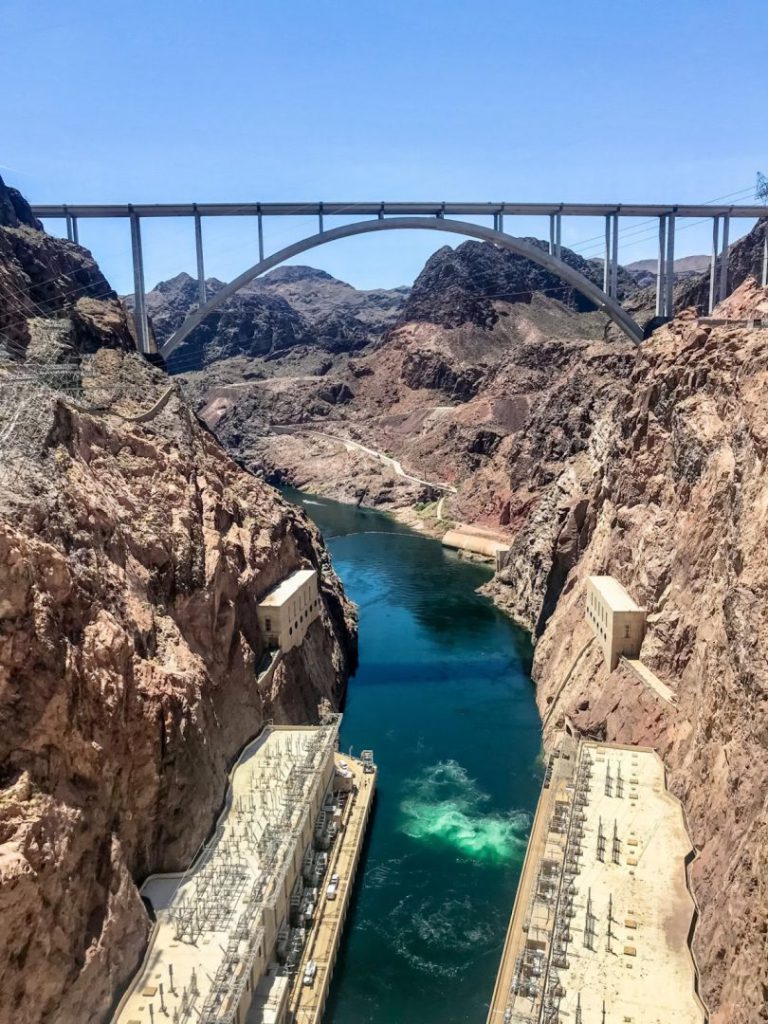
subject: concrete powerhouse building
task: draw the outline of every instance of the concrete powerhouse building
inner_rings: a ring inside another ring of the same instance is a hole
[[[313,569],[302,569],[296,571],[274,588],[258,606],[258,619],[262,631],[271,646],[278,647],[285,652],[301,643],[311,622],[319,616],[321,600],[319,595],[317,571]]]
[[[144,961],[113,1017],[115,1024],[282,1024],[293,1014],[289,1004],[294,1001],[308,1024],[320,1020],[374,792],[375,774],[371,752],[364,752],[362,761],[341,759],[337,752],[339,716],[333,716],[318,727],[269,727],[246,747],[232,771],[225,804],[211,839],[184,874],[150,876],[140,892],[151,905],[156,921]],[[329,930],[325,911],[327,906],[337,926]],[[328,897],[326,876],[332,874],[334,890]]]
[[[602,648],[610,671],[617,666],[620,656],[634,659],[638,658],[645,631],[646,610],[637,605],[621,584],[613,576],[590,576],[587,580],[587,619]]]
[[[680,802],[667,791],[664,766],[657,753],[650,749],[582,740],[578,744],[566,737],[550,756],[486,1024],[707,1024],[707,1011],[698,994],[698,978],[689,943],[696,910],[687,882],[687,870],[693,851]]]

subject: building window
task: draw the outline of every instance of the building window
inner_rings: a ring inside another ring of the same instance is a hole
[[[624,638],[629,640],[630,636],[630,625],[626,624],[624,628]]]
[[[271,621],[270,617],[265,620],[265,627],[267,632],[271,632],[272,628]]]

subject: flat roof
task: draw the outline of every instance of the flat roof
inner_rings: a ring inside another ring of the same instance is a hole
[[[116,1024],[150,1024],[149,1004],[153,1007],[155,1021],[163,1019],[159,985],[163,985],[163,1001],[170,1017],[192,997],[196,1015],[202,1015],[207,1002],[222,1013],[235,1000],[232,994],[247,977],[255,948],[263,941],[262,910],[279,892],[303,828],[318,775],[335,748],[339,718],[330,725],[314,727],[270,727],[245,748],[232,771],[225,804],[212,837],[185,873],[149,876],[140,893],[151,902],[157,920],[144,961],[113,1018]]]
[[[673,1021],[677,1024],[702,1024],[706,1016],[695,991],[695,972],[688,939],[695,906],[687,885],[685,861],[692,849],[679,801],[667,792],[663,765],[656,752],[584,742],[579,763],[591,763],[593,773],[589,800],[584,809],[584,847],[571,926],[574,941],[568,970],[561,973],[566,992],[561,1004],[562,1013],[574,1015],[579,999],[584,1020],[600,1020],[604,1000],[610,1019],[629,1020],[634,1024],[655,1024],[659,1021]],[[589,893],[596,922],[592,951],[582,946]],[[604,862],[597,859],[596,851],[600,828],[605,836]],[[619,840],[617,864],[612,856],[614,828]],[[622,776],[623,797],[617,797],[618,773]],[[606,794],[606,774],[610,773],[612,797]]]
[[[628,611],[645,611],[632,598],[626,590],[615,577],[608,575],[595,575],[588,578],[613,611],[623,612]]]
[[[582,740],[576,754],[557,761],[549,788],[543,791],[488,1020],[492,1024],[540,1022],[544,1007],[555,1005],[563,1021],[582,1019],[586,1022],[606,1020],[636,1024],[704,1024],[707,1012],[697,993],[695,966],[688,943],[695,907],[687,884],[686,859],[692,850],[680,802],[666,790],[663,763],[654,750]]]
[[[285,604],[304,584],[317,575],[317,571],[313,569],[301,569],[294,572],[279,584],[260,602],[259,607],[279,607]]]

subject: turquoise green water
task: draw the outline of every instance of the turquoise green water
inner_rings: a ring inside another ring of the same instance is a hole
[[[380,770],[377,805],[323,1024],[484,1024],[540,783],[540,730],[529,673],[531,651],[527,636],[473,591],[491,575],[485,567],[463,562],[436,543],[371,512],[294,494],[321,528],[347,592],[360,608],[360,667],[349,688],[342,729],[343,749],[373,747]]]

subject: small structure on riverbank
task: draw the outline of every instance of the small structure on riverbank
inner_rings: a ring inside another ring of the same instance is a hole
[[[443,546],[470,553],[494,561],[498,570],[501,556],[509,551],[509,541],[491,529],[475,525],[468,525],[462,524],[447,531],[441,541]]]
[[[646,610],[638,605],[614,576],[589,576],[587,580],[587,597],[586,618],[601,646],[610,672],[615,669],[621,656],[633,659],[638,658],[645,632]]]
[[[257,613],[260,626],[268,644],[285,652],[302,643],[310,623],[319,616],[321,599],[319,595],[317,571],[313,569],[302,569],[294,572],[279,584],[259,603]]]

